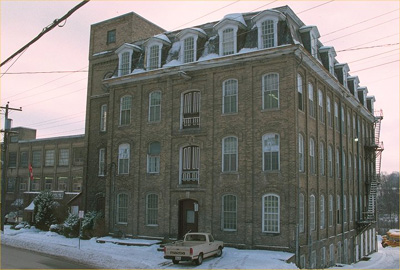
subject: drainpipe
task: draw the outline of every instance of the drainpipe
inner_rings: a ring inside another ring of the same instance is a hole
[[[344,236],[345,231],[344,216],[345,216],[344,207],[344,168],[345,164],[343,164],[344,155],[343,146],[343,134],[344,122],[343,120],[345,116],[341,113],[343,112],[342,102],[340,99],[339,102],[340,110],[339,108],[340,127],[339,131],[340,135],[340,141],[341,157],[342,155],[341,162],[341,189],[342,213],[342,244],[341,246],[342,250],[342,254],[341,258],[343,263],[344,254],[345,254],[344,246],[345,234]],[[347,204],[346,207],[347,209]]]

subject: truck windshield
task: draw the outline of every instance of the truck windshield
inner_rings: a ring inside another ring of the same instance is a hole
[[[187,241],[206,241],[206,239],[205,235],[187,235],[185,239]]]

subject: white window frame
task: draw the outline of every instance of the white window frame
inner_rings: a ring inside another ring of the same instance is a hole
[[[309,208],[310,220],[309,224],[311,232],[312,231],[316,230],[316,210],[315,197],[312,193],[312,195],[310,195]]]
[[[327,114],[327,118],[328,126],[331,128],[333,128],[332,115],[331,101],[329,96],[326,97]]]
[[[237,172],[238,170],[238,138],[234,136],[229,136],[222,139],[222,172]],[[234,145],[229,149],[226,148],[229,139],[230,140],[231,140]],[[230,159],[228,161],[229,164],[228,169],[225,165],[226,159]],[[232,166],[233,165],[236,167],[232,168]],[[232,162],[233,158],[234,160],[232,164]]]
[[[263,11],[254,17],[253,19],[257,27],[258,33],[257,31],[258,37],[258,49],[263,49],[267,48],[276,47],[278,46],[278,24],[279,20],[285,20],[285,15],[277,11],[273,10],[265,10],[267,11]],[[264,43],[263,36],[263,23],[267,21],[272,21],[273,27],[273,45],[271,46],[266,47]]]
[[[118,148],[118,174],[120,175],[125,174],[129,174],[130,162],[130,145],[126,143],[122,144],[120,144]],[[126,169],[125,167],[126,165]]]
[[[338,109],[339,111],[338,106],[338,104],[335,100],[334,105],[334,117],[335,129],[338,133],[339,131],[339,122]]]
[[[265,233],[280,233],[280,197],[279,195],[270,193],[271,194],[265,194],[262,198],[262,232]],[[275,198],[278,205],[274,205],[271,211],[265,208],[266,203],[265,200],[269,198]],[[267,221],[271,222],[276,223],[272,225],[270,224],[266,224],[269,222]],[[272,229],[272,226],[276,227],[276,229]],[[267,217],[271,217],[271,221],[269,218]]]
[[[316,166],[315,149],[315,142],[313,138],[310,138],[309,143],[309,149],[310,167],[310,174],[316,175]]]
[[[276,133],[268,133],[263,135],[262,140],[262,165],[263,171],[279,171],[280,169],[280,135]],[[277,168],[273,168],[273,153],[277,153]],[[267,166],[265,158],[266,154],[270,156],[270,163],[271,161],[269,168]],[[270,144],[267,142],[272,142],[276,141],[277,139],[277,145],[275,144]]]
[[[127,224],[128,222],[128,215],[129,197],[127,193],[119,193],[117,196],[117,208],[116,215],[117,223],[120,224]],[[121,200],[123,199],[126,200],[122,202],[125,204],[121,206]],[[123,198],[120,197],[124,196],[123,197]]]
[[[133,50],[131,49],[124,49],[118,53],[119,62],[118,69],[118,77],[130,74],[130,72],[132,69],[132,63],[131,59],[132,59]]]
[[[161,120],[161,109],[162,95],[161,91],[157,90],[158,91],[154,91],[149,94],[149,108],[148,121],[151,122],[160,122]],[[159,94],[159,100],[157,103],[157,99],[153,96]]]
[[[343,222],[346,223],[348,222],[347,217],[347,197],[345,194],[343,197]]]
[[[53,167],[55,164],[55,150],[53,149],[48,149],[46,150],[45,151],[45,167]]]
[[[102,106],[101,104],[100,122],[100,131],[104,132],[106,131],[107,119],[107,104],[103,104]]]
[[[303,233],[304,232],[305,216],[304,200],[304,196],[301,192],[299,195],[299,233]]]
[[[340,153],[338,148],[336,148],[335,153],[335,160],[336,174],[336,178],[339,179],[340,177]]]
[[[223,82],[222,95],[223,95],[222,100],[222,114],[233,114],[238,113],[238,80],[236,79],[228,79]],[[230,101],[229,106],[228,105],[228,100]],[[234,99],[234,102],[231,101]]]
[[[59,148],[58,165],[61,166],[69,166],[70,153],[70,149],[66,148],[61,148],[60,150]]]
[[[280,105],[279,98],[280,78],[279,73],[267,73],[269,74],[264,74],[262,77],[262,110],[264,110],[279,109]],[[267,95],[271,95],[271,93],[275,93],[276,91],[277,104],[270,102],[267,105]],[[271,77],[271,80],[274,80],[273,84],[271,85],[266,84],[266,80]]]
[[[336,198],[336,223],[339,224],[341,223],[341,200],[340,195],[337,195]]]
[[[221,229],[224,231],[237,231],[237,196],[232,194],[227,194],[222,196],[222,206],[221,225]],[[230,202],[227,209],[226,200],[230,200],[228,199],[233,199],[233,202]]]
[[[333,225],[333,197],[330,193],[329,198],[328,206],[329,208],[328,219],[328,223],[329,227],[332,227]]]
[[[161,147],[161,143],[157,141],[152,141],[154,142],[149,143],[148,147],[147,160],[147,173],[152,174],[156,174],[160,173],[160,161]],[[156,143],[160,144],[160,152],[158,153],[151,153],[151,145]]]
[[[319,147],[319,163],[320,175],[323,176],[325,175],[325,146],[324,142],[321,141]]]
[[[152,70],[157,69],[161,67],[161,61],[163,42],[153,41],[147,44],[146,51],[146,69],[148,70]],[[153,65],[153,61],[157,61],[157,65]],[[151,49],[156,47],[154,46],[158,46],[158,48],[157,49],[153,51],[153,49]],[[156,53],[156,55],[154,55],[153,57],[152,52]]]
[[[318,98],[319,114],[318,113],[320,122],[324,124],[325,122],[324,105],[323,98],[323,94],[321,90],[319,88],[318,93]]]
[[[332,244],[331,243],[329,247],[330,261],[330,266],[333,266],[335,263],[335,254],[334,245]]]
[[[130,124],[131,122],[132,104],[133,99],[131,95],[126,95],[120,98],[120,114],[119,125],[122,126],[126,126]],[[122,120],[123,120],[122,114],[123,116],[123,111],[125,115],[126,113],[126,118],[123,124]],[[129,99],[129,103],[128,105],[128,101],[125,101],[125,99]],[[129,114],[128,112],[129,110]]]
[[[323,194],[321,194],[320,197],[320,227],[321,229],[325,229],[325,198]]]
[[[299,172],[304,172],[305,170],[305,164],[304,147],[304,139],[303,135],[299,133],[298,139],[299,149],[298,147],[299,161]]]
[[[197,185],[200,183],[200,175],[201,155],[201,151],[199,146],[197,145],[187,145],[180,148],[179,169],[179,183],[180,185],[184,184],[183,181],[183,176],[184,166],[188,166],[189,165],[192,172],[198,175],[192,180],[195,181]],[[191,149],[190,157],[186,155],[185,157],[184,149],[190,147]],[[186,156],[187,160],[185,162],[184,159]],[[194,172],[197,171],[197,173]]]
[[[201,122],[201,92],[197,90],[191,90],[185,92],[181,94],[181,99],[180,122],[180,129],[185,129],[185,126],[189,126],[186,128],[200,128]],[[185,119],[184,115],[187,114],[192,114],[192,117]],[[189,125],[186,125],[186,123],[187,119],[189,119]],[[196,122],[199,125],[195,125]],[[188,96],[187,95],[187,94],[192,94]],[[197,117],[194,115],[198,115]],[[191,100],[186,100],[189,99]]]
[[[159,201],[159,197],[158,195],[154,193],[149,193],[151,194],[147,194],[146,199],[146,226],[158,226],[158,215]]]
[[[99,167],[98,176],[105,176],[105,148],[101,148],[100,150],[99,148]]]
[[[182,63],[188,63],[197,61],[197,45],[198,35],[189,33],[188,33],[180,37],[180,44],[181,42],[180,48],[181,46],[180,54],[180,58]],[[190,38],[194,39],[193,40],[193,43],[192,54],[191,58],[194,60],[188,61],[187,62],[186,56],[187,56],[186,52],[187,50],[186,45],[185,47],[186,41]]]
[[[298,109],[302,111],[304,111],[304,101],[303,84],[303,79],[302,75],[298,73],[297,76],[297,83],[298,101]]]
[[[238,53],[237,52],[237,36],[238,26],[233,24],[229,24],[223,27],[218,30],[219,40],[219,51],[220,56],[224,56],[234,54]],[[226,42],[224,42],[224,32],[229,29],[232,29],[233,41],[233,45],[232,43],[233,48],[233,52],[231,53],[225,53],[224,48],[224,44],[226,44]]]
[[[334,174],[333,171],[334,173],[333,166],[333,157],[332,146],[330,145],[329,144],[327,150],[328,172],[328,176],[332,178]]]

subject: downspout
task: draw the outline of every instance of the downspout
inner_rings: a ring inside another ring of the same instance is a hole
[[[342,245],[341,243],[342,254],[341,259],[343,263],[344,254],[345,254],[344,246],[345,234],[344,236],[345,228],[344,219],[345,215],[344,208],[344,176],[345,178],[344,172],[344,168],[345,164],[343,162],[344,158],[343,143],[343,135],[344,121],[343,121],[345,116],[343,115],[342,114],[343,110],[342,101],[340,98],[339,103],[339,107],[340,107],[339,111],[340,127],[339,131],[340,136],[340,140],[341,160],[341,190],[342,212],[342,222],[341,220],[342,226]],[[347,204],[346,207],[347,209]]]

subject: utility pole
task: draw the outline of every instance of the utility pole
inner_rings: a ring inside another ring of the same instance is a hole
[[[11,133],[15,133],[11,131],[11,121],[8,117],[9,110],[18,111],[22,111],[22,107],[18,108],[11,108],[9,107],[9,103],[8,101],[5,107],[0,107],[1,109],[5,109],[5,123],[4,130],[0,131],[4,133],[3,145],[1,153],[2,158],[1,169],[1,225],[0,229],[4,232],[5,213],[6,209],[5,204],[6,188],[6,184],[8,161],[7,151],[9,139],[8,138],[8,134]]]

